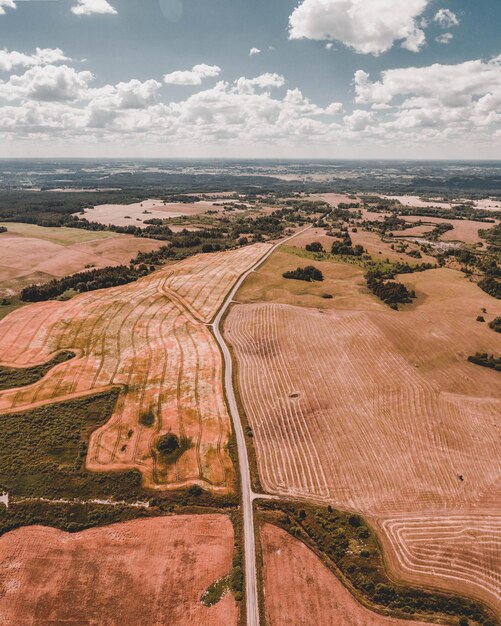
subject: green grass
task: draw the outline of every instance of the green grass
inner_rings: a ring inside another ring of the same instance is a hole
[[[383,613],[403,618],[457,624],[459,618],[467,618],[470,625],[494,626],[498,623],[490,610],[473,600],[446,594],[427,592],[397,584],[388,577],[384,563],[382,549],[375,534],[360,516],[335,510],[330,507],[316,507],[312,505],[262,501],[258,506],[263,520],[274,523],[302,541],[312,549],[323,561],[364,604]]]
[[[0,485],[15,497],[78,498],[114,498],[120,500],[136,499],[142,494],[141,477],[139,471],[129,471],[117,473],[89,473],[84,468],[90,434],[110,418],[119,392],[115,390],[89,397],[72,400],[17,413],[0,415]]]
[[[48,362],[44,364],[28,368],[12,368],[0,366],[0,390],[25,386],[35,383],[48,373],[53,367],[74,357],[75,353],[68,351],[61,352]]]
[[[210,607],[218,603],[222,598],[230,589],[230,575],[228,574],[211,584],[203,594],[201,598],[202,604],[207,607]]]
[[[6,237],[14,235],[39,239],[66,246],[93,240],[117,237],[116,233],[108,231],[90,231],[81,229],[62,227],[44,227],[33,224],[10,222],[0,222],[0,226],[4,226],[8,229],[7,233],[1,235],[0,242],[2,237]]]

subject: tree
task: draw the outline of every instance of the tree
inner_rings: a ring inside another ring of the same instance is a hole
[[[288,271],[283,273],[283,277],[289,279],[303,280],[308,282],[319,281],[323,281],[324,279],[322,272],[317,268],[313,266],[307,266],[303,268],[298,267],[295,271]]]
[[[306,245],[305,248],[307,251],[314,252],[324,252],[324,248],[320,242],[313,242],[311,243]]]
[[[180,444],[179,439],[175,434],[171,433],[167,433],[161,437],[157,442],[156,447],[159,453],[164,456],[168,456],[174,453],[180,448]]]

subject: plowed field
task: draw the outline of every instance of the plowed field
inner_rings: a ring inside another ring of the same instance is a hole
[[[88,394],[115,386],[122,389],[112,417],[107,423],[92,434],[86,464],[87,468],[94,471],[110,471],[137,468],[142,472],[144,485],[150,488],[166,489],[194,483],[214,491],[226,491],[232,489],[234,474],[227,447],[230,430],[230,420],[223,398],[220,352],[206,324],[214,315],[234,281],[269,248],[265,243],[229,252],[197,256],[165,268],[132,284],[80,295],[67,302],[46,302],[29,305],[0,321],[0,357],[3,365],[26,367],[47,361],[61,350],[74,351],[76,357],[55,367],[40,381],[30,386],[0,392],[0,412],[11,412]],[[174,463],[165,461],[155,450],[156,439],[168,432],[175,433],[184,444],[185,450]],[[141,416],[148,413],[153,415],[153,425],[141,425]]]
[[[0,622],[5,626],[43,626],[64,624],[94,626],[164,626],[168,624],[183,626],[235,626],[239,611],[232,595],[227,595],[217,604],[209,608],[201,604],[200,597],[209,585],[228,573],[231,568],[233,547],[233,529],[229,519],[221,515],[163,517],[122,523],[72,534],[37,526],[15,530],[2,537],[0,544]]]
[[[419,295],[417,303],[405,311],[394,312],[384,306],[372,309],[365,304],[372,296],[360,293],[356,310],[315,310],[279,304],[236,305],[226,322],[226,336],[234,348],[238,365],[240,394],[253,431],[261,481],[269,492],[330,501],[339,507],[363,513],[378,524],[386,538],[390,563],[405,580],[419,577],[420,582],[477,596],[500,610],[499,572],[500,568],[501,514],[499,416],[501,412],[499,373],[467,363],[466,356],[475,352],[501,352],[501,338],[474,319],[484,306],[490,317],[501,313],[500,304],[456,272],[442,268],[400,278]],[[482,514],[489,523],[479,523]],[[465,576],[465,562],[471,569]],[[400,538],[394,533],[402,526]]]

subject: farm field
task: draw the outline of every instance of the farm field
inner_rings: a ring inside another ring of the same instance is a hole
[[[12,295],[28,284],[45,281],[84,270],[86,266],[101,267],[127,264],[140,252],[150,252],[159,248],[163,242],[108,232],[93,232],[70,228],[47,228],[29,224],[6,223],[9,232],[0,233],[0,296],[5,297]]]
[[[230,593],[224,596],[219,603],[207,608],[199,600],[210,585],[230,571],[233,551],[233,529],[229,518],[222,515],[183,515],[125,522],[72,534],[49,528],[36,526],[15,530],[3,536],[0,542],[0,558],[3,564],[0,576],[0,623],[30,626],[34,624],[85,624],[91,626],[109,626],[119,623],[127,625],[144,624],[151,626],[170,624],[196,626],[237,626],[238,606]]]
[[[416,216],[405,216],[405,221],[411,223],[422,220],[428,224],[414,228],[424,229],[420,233],[433,231],[433,224],[448,223],[452,225],[453,229],[446,232],[440,236],[439,240],[444,241],[461,241],[468,244],[474,244],[481,241],[478,231],[492,228],[493,224],[489,223],[471,220],[449,220],[445,218],[424,217]],[[418,233],[413,231],[413,229],[407,229],[403,231],[395,231],[394,236],[405,236]]]
[[[389,618],[373,612],[361,605],[336,577],[306,545],[283,530],[271,524],[263,524],[260,536],[263,558],[263,569],[265,612],[268,626],[278,626],[287,625],[316,626],[326,624],[342,626],[425,626],[420,622]]]
[[[229,417],[223,398],[220,352],[206,324],[211,320],[237,277],[260,258],[270,247],[266,244],[258,244],[233,251],[195,256],[179,263],[171,264],[136,282],[118,287],[86,293],[65,302],[50,301],[26,306],[0,321],[0,345],[1,365],[20,368],[44,363],[62,351],[72,351],[76,357],[56,365],[40,380],[28,386],[0,391],[0,413],[13,413],[118,387],[121,391],[111,419],[91,434],[86,463],[87,470],[104,472],[138,469],[143,476],[143,486],[154,489],[169,489],[195,484],[212,491],[227,493],[234,488],[234,472],[227,447],[231,430]],[[166,459],[156,451],[156,442],[166,433],[176,434],[180,443],[179,453],[174,460]]]
[[[293,285],[276,300],[273,293],[260,304],[260,281],[274,287],[269,274],[272,268],[281,277],[280,251],[262,266],[237,295],[238,304],[232,308],[225,326],[226,339],[232,344],[237,362],[240,395],[253,432],[261,482],[268,493],[314,499],[365,515],[378,530],[387,549],[387,561],[395,577],[433,587],[465,593],[486,602],[501,614],[500,580],[501,520],[498,459],[501,453],[497,417],[501,410],[498,373],[467,363],[467,356],[476,352],[500,353],[501,338],[475,319],[484,307],[486,322],[501,314],[501,305],[458,272],[444,268],[400,276],[399,280],[417,292],[417,299],[398,313],[383,305],[358,284],[359,275],[348,276],[332,263],[331,284],[353,289],[349,306],[336,305],[336,295],[328,310],[302,302]],[[290,270],[300,264],[283,260]],[[314,287],[326,288],[326,281]]]
[[[162,219],[184,216],[195,216],[206,212],[209,210],[217,210],[219,207],[214,207],[214,203],[209,201],[202,201],[194,203],[165,203],[157,199],[148,199],[141,202],[126,205],[112,204],[97,205],[92,208],[85,209],[83,213],[77,213],[76,216],[107,225],[113,224],[120,226],[127,226],[132,225],[140,227],[145,226],[144,222],[153,218]]]

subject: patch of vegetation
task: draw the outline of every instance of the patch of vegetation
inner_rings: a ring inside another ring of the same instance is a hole
[[[23,301],[30,302],[37,302],[56,298],[69,290],[74,290],[80,293],[127,284],[132,282],[150,273],[151,269],[144,265],[136,266],[126,266],[123,265],[114,267],[112,266],[78,273],[58,279],[53,279],[46,283],[39,285],[30,285],[21,290],[20,296]]]
[[[501,317],[497,317],[488,324],[489,328],[490,328],[496,332],[501,333]]]
[[[205,606],[209,607],[213,606],[219,602],[228,591],[230,588],[230,573],[211,584],[203,594],[201,598],[201,603]]]
[[[401,283],[395,281],[387,280],[381,277],[380,273],[376,271],[368,271],[365,276],[368,288],[381,300],[392,308],[398,311],[398,305],[412,302],[416,295],[414,291],[409,291],[406,286]]]
[[[409,256],[415,258],[422,258],[421,252],[419,250],[413,249],[406,254]]]
[[[151,408],[141,413],[138,420],[140,425],[147,427],[150,427],[154,425],[155,421],[155,415],[152,409]]]
[[[321,243],[319,242],[313,242],[311,243],[306,245],[305,248],[307,251],[312,252],[320,253],[325,251]]]
[[[453,230],[454,226],[448,223],[439,223],[434,229],[423,234],[423,238],[424,237],[432,241],[438,241],[443,234],[448,231]]]
[[[486,230],[479,230],[479,236],[484,239],[488,242],[488,249],[494,252],[501,252],[501,224],[498,224],[490,229]]]
[[[191,447],[191,442],[188,438],[184,437],[179,438],[178,436],[173,433],[169,432],[159,438],[155,445],[155,449],[162,462],[171,464],[178,460],[183,453]]]
[[[12,368],[0,366],[0,390],[20,387],[32,384],[44,377],[53,367],[74,357],[74,353],[70,351],[62,351],[47,363],[27,368]]]
[[[351,238],[347,231],[343,231],[340,235],[340,239],[335,241],[332,245],[331,252],[332,254],[354,256],[360,257],[364,252],[363,246],[359,245],[353,246]]]
[[[469,356],[468,359],[469,362],[501,372],[501,357],[495,357],[486,353],[477,353],[473,356]]]
[[[8,231],[8,229],[6,227],[2,226],[0,226],[0,233],[4,233]]]
[[[296,270],[284,272],[283,275],[284,278],[289,279],[302,280],[307,282],[322,281],[324,280],[323,274],[319,269],[315,267],[310,265],[303,268],[299,267]]]
[[[495,626],[496,620],[487,608],[475,601],[455,596],[437,593],[430,593],[396,584],[387,576],[381,547],[375,534],[360,516],[335,510],[331,507],[316,507],[312,505],[262,501],[258,505],[264,520],[276,524],[307,545],[339,576],[345,584],[368,604],[388,614],[409,619],[438,618],[466,618],[484,626]]]
[[[501,299],[501,281],[494,277],[490,276],[486,276],[478,282],[478,286],[485,292],[497,299]]]
[[[85,471],[85,462],[90,434],[110,418],[118,396],[118,389],[101,394],[48,405],[25,411],[0,415],[0,483],[12,496],[21,497],[72,498],[113,498],[119,500],[137,499],[142,492],[140,472],[134,470],[117,473],[93,473]]]

